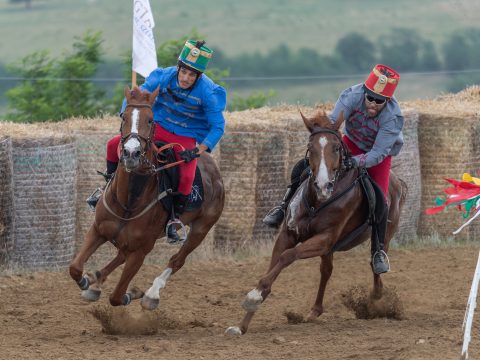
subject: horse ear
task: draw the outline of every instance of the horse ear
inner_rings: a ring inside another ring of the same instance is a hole
[[[159,93],[159,89],[160,87],[158,86],[153,93],[150,94],[149,98],[149,102],[152,106],[155,101]]]
[[[341,126],[344,121],[344,114],[343,110],[341,110],[335,122],[335,130],[337,131],[339,130]]]
[[[124,94],[126,98],[128,104],[130,102],[131,98],[131,90],[127,84],[124,89]]]
[[[300,113],[304,123],[308,130],[311,132],[313,131],[313,127],[314,127],[311,121],[303,115],[303,113],[299,110]]]

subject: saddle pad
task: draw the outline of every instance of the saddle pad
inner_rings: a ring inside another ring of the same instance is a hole
[[[204,196],[204,191],[200,169],[199,170],[198,165],[196,168],[194,181],[192,186],[192,190],[189,196],[188,201],[185,208],[185,211],[192,211],[198,209],[202,205]],[[178,171],[169,171],[172,169],[178,170],[174,167],[166,170],[164,176],[162,176],[162,180],[159,185],[160,192],[164,191],[167,189],[172,189],[173,192],[177,192],[178,188]],[[173,196],[166,196],[161,201],[164,207],[168,212],[172,212],[173,202]]]

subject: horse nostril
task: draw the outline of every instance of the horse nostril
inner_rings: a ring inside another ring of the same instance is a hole
[[[140,150],[136,150],[138,151],[135,151],[134,156],[135,158],[139,158],[141,154]]]
[[[326,188],[328,191],[332,191],[334,187],[334,186],[333,182],[328,182]]]
[[[129,156],[129,152],[125,149],[123,151],[123,155],[124,157],[128,157]]]

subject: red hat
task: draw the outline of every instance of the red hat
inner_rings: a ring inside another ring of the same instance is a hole
[[[385,65],[377,64],[373,69],[364,83],[364,87],[367,93],[373,96],[381,99],[388,98],[392,97],[400,79],[400,75],[396,71]]]

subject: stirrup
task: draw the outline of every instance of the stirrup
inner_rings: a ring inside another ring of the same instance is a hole
[[[385,273],[390,271],[390,265],[388,256],[384,250],[379,250],[375,252],[372,257],[372,267],[375,274],[380,274]],[[384,261],[381,263],[386,266],[385,268],[377,269],[375,267],[375,257],[380,256],[378,255],[383,256]]]
[[[177,218],[168,221],[165,230],[165,234],[167,238],[167,243],[172,244],[177,244],[182,243],[186,240],[187,236],[187,233],[185,225]],[[180,240],[172,239],[168,237],[168,231],[170,226],[174,226],[177,224],[181,225],[180,226],[183,231],[183,236],[180,237]]]
[[[97,188],[87,199],[86,201],[88,205],[90,210],[95,213],[95,209],[99,199],[103,193],[103,189],[101,188]]]

